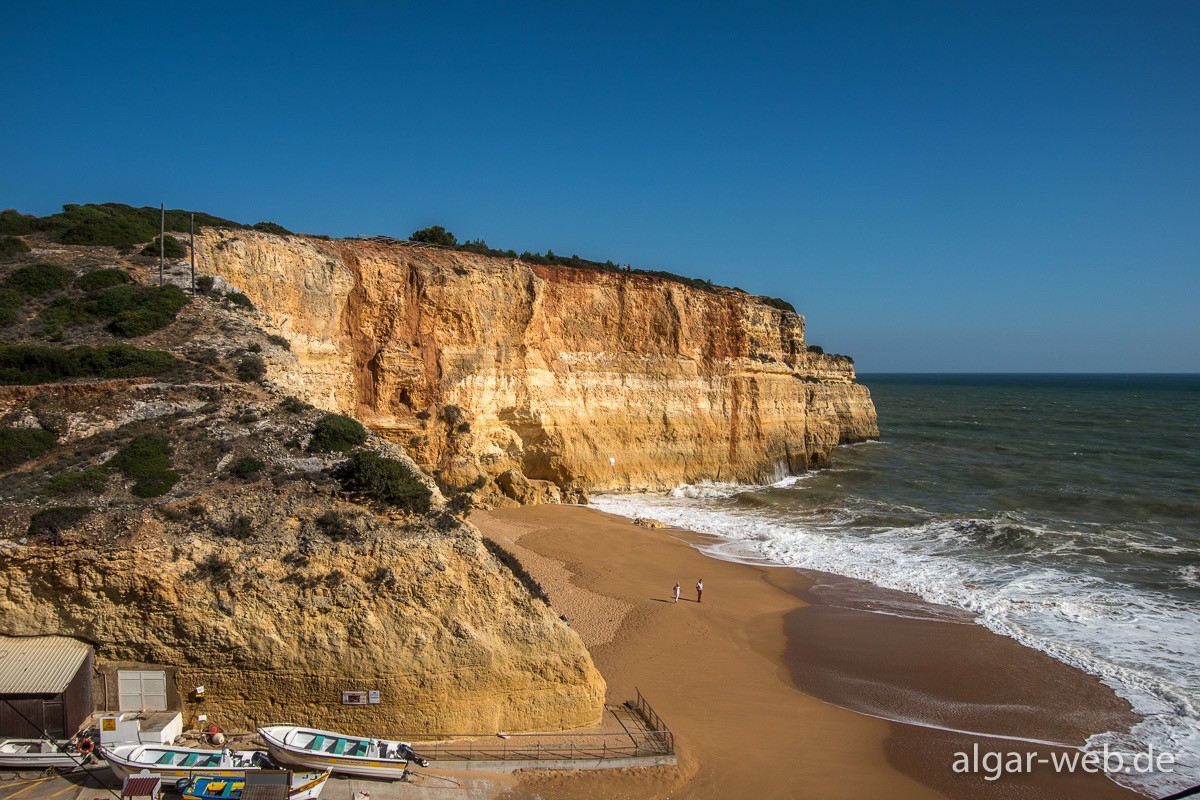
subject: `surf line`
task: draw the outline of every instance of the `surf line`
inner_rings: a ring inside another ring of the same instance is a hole
[[[888,716],[872,712],[865,711],[826,700],[804,693],[808,696],[830,706],[884,721],[899,724],[946,732],[983,738],[1011,741],[1084,751],[1086,745],[1073,744],[1020,736],[984,732],[950,727],[922,721]]]

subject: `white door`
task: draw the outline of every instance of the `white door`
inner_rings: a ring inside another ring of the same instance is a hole
[[[167,688],[165,671],[141,670],[119,670],[118,674],[119,690],[119,711],[156,711],[167,710]]]

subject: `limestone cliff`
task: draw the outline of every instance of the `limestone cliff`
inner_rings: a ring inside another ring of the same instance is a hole
[[[333,543],[312,524],[322,505],[303,500],[240,493],[234,505],[266,533],[248,539],[187,535],[160,514],[113,515],[131,536],[105,548],[31,542],[22,548],[0,541],[0,575],[7,589],[0,597],[0,632],[9,635],[66,634],[95,644],[100,664],[130,662],[170,666],[191,725],[201,711],[227,728],[253,729],[253,725],[294,720],[339,729],[410,735],[426,732],[549,730],[584,726],[597,721],[605,686],[577,635],[513,578],[469,528],[451,536],[359,519],[358,530]],[[380,704],[346,707],[339,702],[342,690],[380,690]],[[222,517],[224,509],[212,505],[199,509],[176,508],[179,515]],[[206,686],[204,706],[185,700],[189,687]]]
[[[587,726],[599,720],[606,688],[580,638],[510,561],[464,520],[463,496],[445,497],[399,446],[373,435],[315,448],[312,439],[326,414],[290,396],[292,390],[268,379],[303,372],[286,341],[260,330],[260,314],[213,293],[201,293],[131,345],[85,311],[109,289],[88,290],[84,276],[117,278],[119,291],[158,281],[154,260],[101,247],[65,246],[33,238],[34,252],[15,263],[0,263],[0,285],[17,273],[54,278],[57,289],[24,293],[0,328],[0,540],[0,635],[64,634],[85,640],[95,648],[97,706],[114,711],[119,703],[116,670],[128,667],[166,670],[170,707],[183,709],[189,726],[201,712],[228,730],[286,721],[367,733],[538,731]],[[45,364],[59,364],[78,349],[111,347],[116,341],[132,353],[169,355],[153,372],[105,376],[108,360],[68,375],[33,371]],[[385,465],[393,490],[428,499],[429,508],[341,480],[341,471],[361,448]],[[343,706],[341,691],[380,690],[380,704]],[[207,687],[203,705],[187,696],[192,686]]]
[[[196,241],[202,271],[213,273],[247,294],[266,315],[266,326],[290,340],[297,361],[276,378],[316,406],[352,414],[389,439],[402,443],[421,464],[458,486],[516,471],[531,479],[551,481],[575,498],[584,490],[662,489],[697,480],[758,481],[827,464],[834,446],[878,436],[875,413],[867,389],[856,382],[850,359],[807,351],[803,317],[767,305],[759,298],[730,289],[702,289],[645,275],[531,265],[521,261],[404,244],[272,235],[251,231],[208,229]]]

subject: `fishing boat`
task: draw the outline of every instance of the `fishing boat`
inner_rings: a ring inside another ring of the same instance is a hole
[[[76,766],[85,757],[77,752],[72,752],[74,748],[73,740],[54,742],[42,739],[23,739],[8,738],[0,740],[0,770],[29,770],[61,767],[68,768]]]
[[[272,760],[282,764],[291,764],[314,769],[329,769],[337,773],[397,780],[402,779],[410,761],[424,767],[429,763],[418,757],[407,742],[380,739],[373,737],[357,737],[333,732],[286,725],[259,728],[258,733],[266,744]]]
[[[258,770],[272,765],[263,751],[204,750],[164,745],[132,744],[100,749],[100,755],[109,765],[112,771],[121,780],[129,775],[145,772],[158,775],[171,781],[200,774],[216,777],[241,777],[249,770]]]
[[[241,778],[198,774],[189,779],[179,779],[176,788],[185,800],[252,800],[257,786],[287,786],[287,800],[317,800],[330,774],[329,769],[322,772],[312,772],[294,773],[290,771],[264,769],[248,772]]]

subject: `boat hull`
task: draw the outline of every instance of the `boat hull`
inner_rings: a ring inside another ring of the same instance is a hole
[[[192,778],[181,794],[185,800],[231,800],[240,799],[243,787],[229,791],[215,792],[209,791],[215,781],[226,780],[235,781],[240,779],[244,780],[244,776],[229,778],[206,773]],[[291,773],[288,800],[317,800],[331,773],[327,770],[320,773]]]
[[[314,770],[330,770],[334,773],[391,780],[402,780],[409,764],[407,759],[347,755],[318,751],[289,744],[287,740],[289,728],[279,726],[272,728],[259,728],[258,733],[267,746],[272,762],[302,767]],[[323,731],[318,733],[331,737],[338,737],[355,742],[366,741],[356,737],[342,737],[338,734]]]
[[[83,756],[78,756],[78,760],[65,753],[56,751],[46,752],[30,752],[28,748],[33,747],[42,748],[46,743],[40,740],[22,740],[6,739],[0,741],[0,770],[29,770],[55,768],[70,768],[76,766]]]
[[[141,760],[136,757],[130,757],[124,750],[139,750],[144,751],[148,748],[131,748],[121,747],[114,750],[101,748],[100,755],[108,764],[115,776],[122,780],[131,775],[146,773],[160,776],[170,785],[182,778],[190,779],[198,775],[229,778],[242,777],[248,771],[255,771],[259,769],[258,765],[251,763],[238,763],[230,765],[207,765],[203,763],[187,766],[175,763],[159,763],[149,760]],[[206,756],[219,755],[219,751],[199,751],[175,748],[155,748],[155,752],[171,751],[184,754],[200,753]],[[248,751],[235,754],[240,762],[249,762],[254,753]]]

